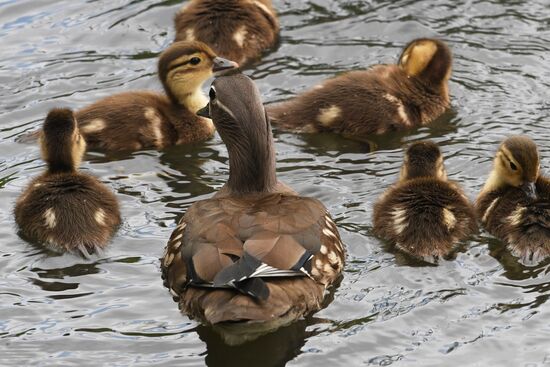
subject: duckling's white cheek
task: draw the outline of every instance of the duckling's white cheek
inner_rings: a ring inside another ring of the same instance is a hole
[[[237,29],[237,31],[233,34],[233,38],[238,45],[239,47],[243,48],[244,46],[244,42],[246,38],[248,32],[247,31],[246,26],[242,26]]]
[[[102,130],[106,127],[106,123],[104,119],[97,118],[85,123],[80,126],[80,131],[87,134],[92,133],[96,133]]]
[[[406,210],[401,208],[395,208],[392,214],[393,223],[396,234],[399,235],[408,227]]]
[[[527,210],[526,207],[520,206],[518,205],[517,207],[508,218],[509,223],[513,226],[517,226],[521,224],[523,219],[523,215],[526,210]]]
[[[43,215],[45,222],[46,226],[50,228],[51,229],[55,228],[56,224],[57,224],[57,220],[55,212],[53,208],[50,208],[46,210]]]
[[[319,112],[317,119],[323,126],[328,126],[326,127],[333,125],[341,115],[342,111],[341,108],[335,105],[331,105],[330,107],[320,109]]]
[[[149,107],[145,109],[144,117],[150,122],[150,130],[153,135],[155,139],[155,144],[158,148],[163,146],[163,137],[161,129],[161,119],[158,113],[154,108]]]
[[[95,212],[94,217],[95,221],[101,226],[104,226],[106,217],[105,212],[100,208]]]
[[[443,211],[443,221],[448,230],[452,230],[455,227],[457,220],[455,216],[452,211],[447,208],[444,208]]]

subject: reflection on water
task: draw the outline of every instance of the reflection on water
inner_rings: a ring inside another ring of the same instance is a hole
[[[39,126],[48,109],[58,105],[77,108],[112,93],[136,89],[162,89],[156,79],[156,57],[173,39],[172,17],[184,0],[62,1],[0,0],[0,36],[3,46],[0,64],[0,275],[0,359],[2,366],[33,365],[127,365],[146,366],[201,365],[248,366],[391,365],[542,365],[548,360],[550,276],[550,260],[534,267],[524,267],[496,240],[483,231],[460,250],[453,259],[432,267],[392,252],[371,234],[372,203],[396,179],[402,160],[403,144],[429,138],[440,143],[450,178],[461,183],[470,198],[475,198],[488,173],[497,143],[508,134],[526,133],[541,147],[542,171],[550,175],[550,46],[549,9],[546,1],[369,1],[349,0],[273,1],[281,16],[281,46],[247,72],[257,81],[266,102],[278,101],[306,89],[339,72],[375,64],[395,62],[404,44],[414,37],[435,36],[446,39],[455,54],[451,87],[453,109],[429,126],[410,132],[362,140],[325,134],[313,135],[275,131],[279,177],[303,194],[323,200],[337,223],[349,252],[344,277],[330,304],[316,315],[244,345],[229,347],[212,331],[179,314],[177,307],[161,283],[158,259],[177,220],[194,201],[211,196],[228,178],[227,153],[219,138],[196,145],[128,154],[87,153],[83,166],[115,190],[120,198],[124,223],[108,252],[91,259],[55,255],[27,244],[17,236],[12,213],[13,202],[29,180],[43,169],[36,144],[18,144],[15,139]]]

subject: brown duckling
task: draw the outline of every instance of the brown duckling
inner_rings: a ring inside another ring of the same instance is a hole
[[[451,52],[443,41],[423,38],[414,40],[406,46],[400,57],[397,65],[377,65],[367,70],[349,72],[326,81],[310,90],[287,101],[267,106],[267,111],[273,123],[281,128],[305,132],[319,132],[326,131],[362,137],[412,128],[428,124],[447,110],[450,105],[448,82],[451,74],[452,60]]]
[[[204,116],[211,116],[218,131],[228,149],[230,170],[228,182],[212,198],[195,202],[188,210],[172,234],[162,261],[163,279],[178,303],[182,312],[205,323],[217,326],[234,324],[256,327],[256,332],[268,332],[321,308],[326,289],[339,279],[344,263],[344,249],[336,226],[323,204],[316,199],[299,196],[296,192],[277,180],[275,168],[275,153],[270,124],[261,102],[259,91],[251,79],[241,74],[216,78],[210,91],[210,104],[198,112]]]
[[[120,93],[100,100],[76,112],[80,130],[90,148],[98,148],[110,151],[130,151],[149,148],[160,149],[170,146],[206,140],[214,134],[214,126],[210,120],[195,115],[196,111],[208,102],[201,89],[202,84],[216,72],[239,67],[236,63],[219,57],[206,45],[200,42],[176,42],[162,53],[158,62],[158,75],[163,85],[166,94],[144,91]]]
[[[75,252],[87,255],[104,249],[121,222],[118,203],[114,194],[109,190],[96,178],[77,171],[86,148],[86,144],[80,133],[72,111],[68,109],[53,109],[49,113],[44,123],[40,141],[42,156],[47,165],[47,171],[33,180],[18,199],[15,206],[15,219],[20,229],[22,236],[58,252]]]
[[[208,44],[218,55],[238,62],[242,67],[259,58],[264,51],[274,47],[278,39],[279,25],[276,13],[270,0],[192,0],[189,4],[180,10],[175,17],[176,41],[184,40],[191,41],[197,40]]]
[[[504,242],[513,255],[519,257],[524,264],[536,264],[550,255],[550,180],[540,174],[539,156],[536,144],[530,138],[523,136],[514,136],[505,140],[500,146],[495,156],[493,169],[475,203],[475,208],[479,219],[488,232]]]
[[[448,180],[441,152],[438,146],[432,142],[419,142],[411,145],[406,152],[398,183],[386,191],[378,200],[374,207],[374,233],[396,245],[396,248],[412,256],[430,262],[434,262],[449,255],[455,248],[458,242],[464,239],[477,230],[476,220],[474,211],[470,203],[459,186]]]

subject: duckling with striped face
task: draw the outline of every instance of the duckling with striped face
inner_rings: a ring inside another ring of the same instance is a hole
[[[229,156],[229,179],[222,189],[211,198],[195,202],[183,217],[170,238],[162,262],[162,270],[165,284],[179,303],[180,309],[191,317],[215,326],[230,343],[235,342],[226,328],[232,325],[236,328],[253,326],[256,330],[253,337],[273,330],[321,308],[327,290],[339,279],[344,263],[344,249],[336,226],[323,204],[316,199],[298,196],[296,192],[277,180],[275,169],[275,153],[270,124],[261,102],[259,91],[249,77],[238,74],[216,78],[210,91],[210,103],[198,114],[211,117],[228,150]]]
[[[205,43],[212,47],[218,55],[238,62],[241,66],[245,66],[258,59],[265,51],[274,47],[278,40],[279,26],[277,15],[270,0],[192,0],[189,4],[182,8],[175,17],[176,41],[186,40],[191,41],[197,40]]]
[[[46,118],[41,135],[41,146],[42,156],[47,165],[47,171],[33,180],[18,199],[15,206],[15,219],[23,237],[57,252],[74,252],[87,256],[106,247],[121,221],[117,200],[113,193],[94,177],[78,172],[78,167],[86,148],[86,144],[79,131],[72,111],[68,109],[53,109]]]
[[[424,38],[414,40],[406,46],[396,65],[377,65],[367,70],[349,72],[326,81],[310,90],[287,101],[267,106],[268,113],[275,125],[283,129],[314,133],[326,131],[362,137],[377,135],[423,126],[431,122],[446,111],[450,105],[448,82],[451,74],[452,58],[449,48],[441,40]]]
[[[479,219],[486,229],[493,235],[506,243],[509,250],[525,264],[531,265],[539,262],[550,255],[550,180],[540,174],[539,154],[536,145],[530,138],[523,136],[514,136],[505,140],[500,146],[495,156],[493,169],[476,201],[476,211]]]
[[[396,184],[385,192],[378,200],[374,207],[374,233],[395,245],[397,249],[419,259],[432,263],[451,254],[458,243],[466,238],[477,230],[474,211],[460,187],[455,183],[448,180],[439,146],[431,142],[419,142],[411,145],[406,152],[399,180]]]
[[[208,101],[201,91],[202,84],[215,73],[237,67],[236,63],[216,56],[208,46],[199,42],[176,42],[161,54],[158,64],[158,75],[164,87],[165,95],[146,91],[121,93],[101,100],[76,112],[82,134],[90,147],[111,151],[129,151],[154,148],[160,149],[170,146],[205,140],[214,135],[214,126],[210,120],[199,117],[194,113]]]

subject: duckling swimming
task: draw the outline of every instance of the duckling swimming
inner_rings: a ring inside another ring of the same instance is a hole
[[[42,156],[48,167],[46,172],[31,181],[17,201],[15,207],[15,219],[22,235],[30,240],[41,244],[57,252],[79,252],[85,256],[105,248],[121,222],[118,204],[115,195],[96,178],[79,172],[78,168],[87,145],[79,132],[72,110],[66,109],[53,109],[49,113],[44,123],[40,141]]]
[[[211,120],[196,116],[195,112],[208,102],[201,89],[204,82],[215,73],[239,67],[236,63],[216,56],[208,46],[200,42],[175,42],[160,55],[158,63],[158,75],[164,87],[165,94],[149,91],[135,91],[116,94],[102,99],[75,112],[81,135],[85,138],[88,148],[109,151],[134,151],[144,149],[161,149],[174,145],[186,144],[205,140],[213,136],[215,129]],[[32,135],[38,137],[39,131],[23,137],[19,141],[31,141]]]
[[[376,65],[367,70],[349,72],[326,81],[310,90],[287,101],[267,106],[267,110],[272,122],[280,128],[304,132],[320,132],[327,131],[349,135],[364,137],[413,128],[428,124],[445,112],[450,106],[448,83],[451,74],[452,60],[451,52],[444,42],[436,39],[423,38],[414,40],[406,46],[400,57],[397,65]]]
[[[247,65],[261,56],[264,51],[274,47],[278,39],[279,25],[276,13],[270,0],[193,0],[180,10],[175,17],[176,41],[184,40],[191,41],[197,40],[205,43],[212,47],[217,54],[221,56],[237,62],[242,66]]]
[[[460,187],[455,183],[448,180],[441,153],[439,147],[432,142],[419,142],[411,145],[406,152],[398,183],[386,191],[378,200],[374,207],[374,233],[378,236],[386,239],[396,246],[396,248],[412,256],[429,262],[433,262],[450,254],[455,248],[458,242],[466,238],[477,230],[475,214],[473,209]]]
[[[539,156],[536,144],[530,138],[523,136],[514,136],[505,140],[500,146],[495,156],[493,169],[476,201],[475,208],[479,219],[487,231],[504,242],[513,255],[519,257],[524,264],[536,264],[550,255],[550,180],[540,174],[540,167]]]
[[[184,313],[205,323],[217,326],[238,324],[255,325],[265,333],[320,309],[327,289],[335,283],[342,272],[344,261],[344,249],[336,226],[323,204],[315,199],[300,196],[277,179],[275,169],[275,153],[270,124],[261,102],[259,91],[249,78],[241,74],[216,78],[210,91],[210,104],[198,113],[211,117],[229,152],[229,181],[211,198],[195,202],[188,210],[172,234],[162,261],[163,279]]]

